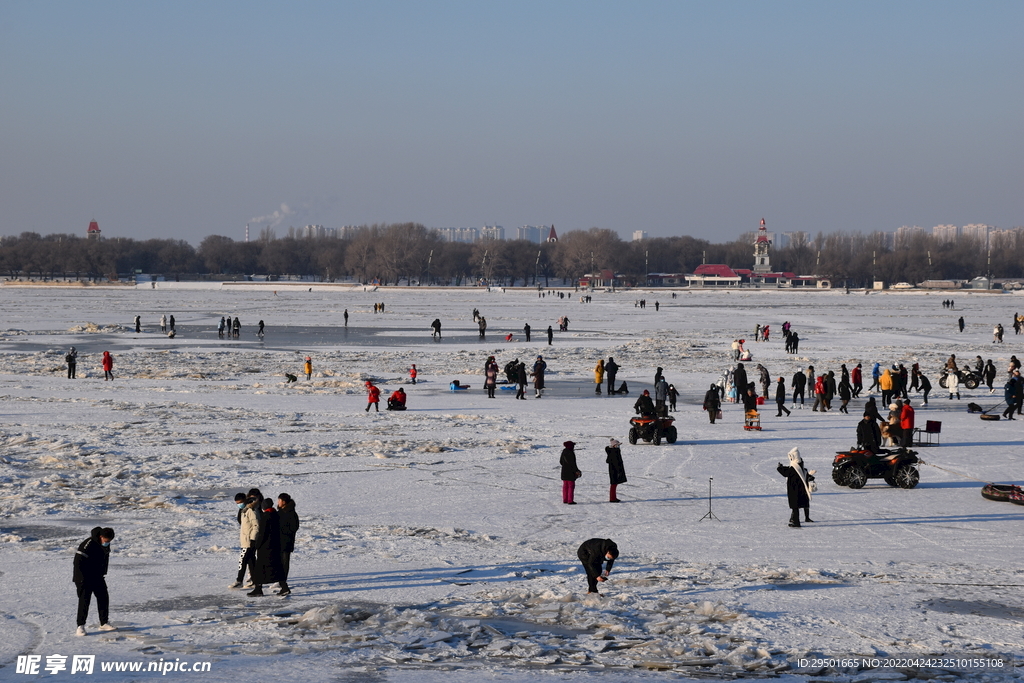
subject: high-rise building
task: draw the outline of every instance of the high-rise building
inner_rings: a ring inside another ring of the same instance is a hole
[[[434,228],[433,231],[437,233],[442,240],[449,242],[474,243],[480,238],[479,231],[475,228]]]
[[[970,224],[964,226],[961,230],[961,236],[974,239],[983,247],[987,248],[989,243],[989,234],[994,229],[990,226],[982,224]]]
[[[632,234],[632,241],[636,242],[641,241],[648,239],[648,235],[647,231],[639,230],[635,230]]]
[[[900,248],[906,246],[914,235],[925,234],[924,228],[917,226],[902,226],[894,231],[894,242],[895,248]]]
[[[480,239],[487,240],[505,240],[503,226],[485,226],[479,230]]]
[[[955,243],[960,235],[960,230],[958,226],[952,225],[937,225],[932,228],[932,235],[939,243]]]
[[[543,239],[545,227],[531,226],[528,225],[517,228],[517,240],[524,240],[533,243],[540,243]]]

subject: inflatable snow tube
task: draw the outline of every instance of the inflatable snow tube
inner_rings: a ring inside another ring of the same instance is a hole
[[[1011,500],[1011,496],[1015,493],[1024,499],[1024,492],[1019,486],[1013,485],[988,484],[982,488],[981,495],[985,498],[990,500],[1003,502]],[[1023,500],[1017,504],[1024,504]]]
[[[979,415],[981,420],[988,421],[997,421],[1001,418],[1000,414],[986,414],[988,413]]]

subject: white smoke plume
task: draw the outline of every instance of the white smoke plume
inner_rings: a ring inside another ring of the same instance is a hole
[[[272,228],[276,227],[281,224],[286,217],[293,213],[286,203],[282,203],[279,209],[268,215],[251,218],[249,223]]]

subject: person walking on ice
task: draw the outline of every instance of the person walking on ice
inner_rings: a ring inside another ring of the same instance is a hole
[[[110,351],[104,351],[102,357],[101,365],[104,372],[105,381],[113,381],[114,377],[112,372],[113,364],[113,358],[109,352]]]
[[[586,541],[579,546],[577,556],[583,565],[586,573],[588,588],[588,594],[600,594],[597,589],[597,582],[606,582],[615,560],[619,555],[617,544],[610,539],[593,538]]]
[[[790,465],[785,467],[781,462],[777,465],[777,470],[782,476],[787,478],[787,494],[791,515],[789,523],[789,527],[800,528],[799,509],[803,508],[806,522],[813,522],[809,515],[809,509],[810,497],[813,490],[814,470],[809,471],[804,468],[804,464],[798,448],[793,448],[788,454]]]
[[[372,405],[376,412],[379,412],[380,389],[373,385],[372,381],[368,380],[365,383],[368,394],[368,402],[365,409],[368,413]]]
[[[307,381],[311,379],[312,369],[313,371],[311,357],[307,356],[305,359],[304,368],[304,372],[306,376]]]

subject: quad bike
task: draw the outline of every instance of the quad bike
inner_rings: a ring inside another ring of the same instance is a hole
[[[677,430],[673,425],[675,419],[671,417],[637,416],[630,419],[631,427],[628,434],[628,439],[631,444],[635,444],[641,439],[646,442],[653,442],[655,446],[660,444],[663,438],[669,444],[675,443],[677,439]]]
[[[968,368],[958,370],[957,375],[959,380],[959,384],[967,389],[975,389],[983,382],[983,376]],[[939,385],[943,388],[947,388],[947,377],[949,373],[949,369],[944,369],[939,381]]]
[[[837,453],[833,461],[832,478],[837,485],[858,489],[863,488],[869,478],[883,478],[888,485],[908,489],[916,487],[919,482],[919,461],[916,451],[901,448],[892,450],[882,450],[874,454],[869,451],[855,450]]]

